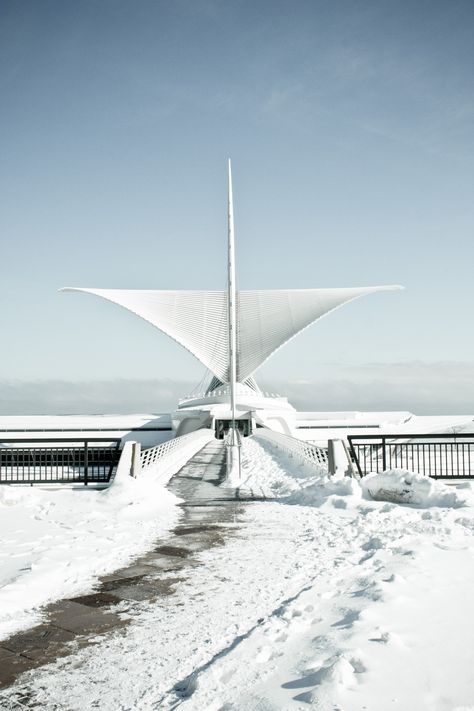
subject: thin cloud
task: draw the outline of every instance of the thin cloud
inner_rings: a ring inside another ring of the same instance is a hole
[[[474,363],[458,362],[443,362],[435,363],[413,362],[411,363],[379,363],[328,368],[323,376],[312,381],[273,382],[268,384],[268,389],[276,390],[285,394],[293,405],[299,410],[359,410],[363,411],[378,410],[408,410],[416,414],[467,414],[474,413]]]
[[[58,380],[31,382],[9,381],[0,381],[0,415],[83,414],[108,414],[155,413],[170,412],[175,409],[180,398],[191,392],[194,384],[170,380],[121,380],[70,382]]]
[[[428,363],[417,361],[402,363],[377,363],[347,366],[325,367],[323,374],[313,379],[296,379],[289,381],[267,381],[263,378],[257,378],[263,390],[284,395],[299,410],[307,411],[348,410],[408,410],[417,414],[474,414],[474,362],[448,362]],[[32,382],[18,381],[0,381],[0,415],[136,413],[158,413],[174,411],[180,398],[195,391],[195,383],[168,379],[158,380],[141,380],[124,379],[114,380],[71,382],[57,380]]]

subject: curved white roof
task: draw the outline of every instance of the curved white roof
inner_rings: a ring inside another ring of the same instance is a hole
[[[327,313],[359,297],[375,292],[400,289],[398,286],[315,289],[237,291],[237,381],[242,382],[251,375],[278,349],[304,329]],[[94,294],[122,306],[144,319],[175,340],[187,349],[224,383],[229,381],[229,351],[227,321],[227,291],[198,291],[120,290],[77,288],[66,288],[61,291],[76,291]]]

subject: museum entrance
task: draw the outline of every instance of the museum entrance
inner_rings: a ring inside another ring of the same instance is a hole
[[[215,419],[215,435],[217,439],[223,439],[229,430],[233,421],[229,419]],[[249,436],[252,432],[252,426],[251,419],[236,419],[235,422],[235,427],[240,433],[244,437]]]

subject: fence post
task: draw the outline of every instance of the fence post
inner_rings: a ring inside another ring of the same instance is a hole
[[[353,461],[352,460],[351,453],[345,441],[343,439],[342,442],[347,459],[348,467],[346,471],[346,475],[355,478],[360,478],[359,472],[354,469]]]
[[[385,437],[382,437],[382,471],[386,471],[386,441]]]
[[[88,442],[87,439],[84,443],[85,447],[84,452],[84,485],[87,486],[88,484],[88,464],[89,466],[88,457]]]
[[[130,469],[130,476],[137,478],[141,472],[141,442],[132,442],[131,466]]]

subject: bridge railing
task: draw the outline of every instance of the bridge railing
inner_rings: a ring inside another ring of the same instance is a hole
[[[178,403],[180,406],[192,400],[212,399],[217,397],[228,396],[229,394],[228,389],[217,389],[210,392],[203,392],[186,396],[179,399]],[[245,398],[259,398],[282,399],[281,395],[277,393],[273,393],[260,391],[245,390]]]
[[[120,447],[121,439],[92,438],[82,439],[74,438],[64,441],[47,438],[0,440],[0,484],[103,484],[108,484],[115,472],[120,458]]]
[[[347,438],[351,455],[361,477],[372,472],[381,472],[392,469],[404,469],[437,479],[474,479],[474,434],[463,433],[423,434],[413,434],[408,435],[349,435]]]
[[[139,457],[139,466],[140,472],[145,472],[155,470],[160,480],[163,484],[167,483],[173,474],[177,472],[185,463],[209,442],[215,439],[213,430],[207,429],[201,429],[190,433],[176,437],[156,446],[141,450]],[[138,473],[135,467],[134,476]]]
[[[252,436],[257,440],[261,440],[269,442],[288,454],[295,456],[304,462],[312,465],[322,471],[327,471],[328,467],[328,454],[326,449],[282,433],[276,432],[267,428],[259,428]]]

